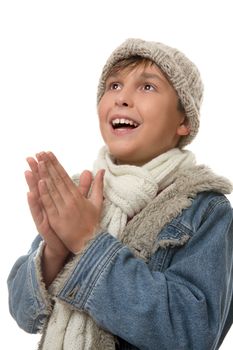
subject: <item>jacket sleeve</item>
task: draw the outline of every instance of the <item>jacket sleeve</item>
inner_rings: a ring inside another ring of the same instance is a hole
[[[40,273],[40,255],[43,249],[43,244],[39,235],[33,242],[30,250],[27,255],[25,255],[19,258],[14,265],[10,273],[7,281],[9,294],[9,309],[12,316],[16,321],[18,323],[19,327],[30,333],[36,333],[41,330],[45,321],[50,313],[52,308],[50,298]]]
[[[134,257],[130,250],[115,238],[107,233],[102,234],[94,240],[83,255],[57,296],[71,307],[88,312],[98,324],[120,338],[138,348],[146,350],[157,349],[163,350],[168,349],[215,349],[227,315],[232,294],[233,219],[232,208],[227,200],[220,200],[209,208],[208,215],[204,216],[201,224],[185,246],[174,250],[174,254],[169,265],[162,271],[151,271],[146,263],[140,259]],[[190,232],[190,227],[185,228]]]

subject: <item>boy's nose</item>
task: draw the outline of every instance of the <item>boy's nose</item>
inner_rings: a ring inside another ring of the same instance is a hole
[[[116,97],[115,102],[117,106],[124,107],[132,107],[133,105],[133,98],[132,94],[128,91],[121,90],[121,91],[116,94]]]

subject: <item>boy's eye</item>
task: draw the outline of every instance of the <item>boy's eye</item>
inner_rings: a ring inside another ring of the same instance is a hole
[[[112,81],[114,82],[108,81],[110,82],[106,82],[105,91],[114,90],[119,90],[121,88],[121,84],[118,82],[116,82]]]
[[[118,90],[120,88],[120,84],[121,83],[117,82],[112,81],[114,82],[108,81],[110,82],[106,82],[106,90]]]
[[[114,82],[110,84],[110,88],[111,90],[115,90],[119,89],[120,85],[119,83],[115,82]]]
[[[144,90],[149,91],[154,91],[155,89],[155,87],[151,84],[147,84],[149,83],[145,84],[144,85]]]

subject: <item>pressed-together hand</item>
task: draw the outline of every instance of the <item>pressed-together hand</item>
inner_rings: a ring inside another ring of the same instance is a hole
[[[69,253],[69,251],[60,239],[52,228],[49,223],[47,214],[45,210],[41,201],[39,192],[38,185],[40,178],[38,170],[38,164],[36,160],[32,157],[28,157],[27,161],[31,170],[30,172],[28,169],[25,173],[25,177],[29,188],[29,191],[27,195],[28,199],[28,202],[32,217],[36,226],[38,231],[43,238],[47,245],[47,247],[53,255],[58,257],[65,258]],[[40,159],[39,155],[37,159]]]
[[[37,155],[38,164],[36,168],[36,161],[29,158],[28,161],[33,173],[26,172],[26,178],[30,188],[29,199],[30,197],[29,205],[34,219],[40,233],[43,225],[43,229],[42,236],[53,231],[68,250],[72,252],[78,252],[93,235],[99,224],[103,200],[103,170],[98,172],[92,184],[92,179],[91,173],[87,171],[83,172],[80,178],[80,186],[76,186],[56,158],[51,152],[47,153],[43,152]],[[38,212],[43,213],[43,221],[40,216],[40,225],[38,225]],[[87,198],[91,184],[92,188],[91,193],[89,198]],[[35,189],[36,177],[38,182],[38,189]],[[46,232],[48,225],[50,229]],[[39,195],[40,201],[37,200]]]
[[[51,283],[63,266],[70,252],[79,252],[84,246],[86,241],[92,237],[99,223],[103,200],[103,171],[99,171],[95,177],[93,182],[92,175],[89,171],[85,171],[81,174],[78,187],[75,185],[54,155],[50,152],[47,153],[43,152],[36,155],[37,160],[28,156],[27,161],[31,170],[25,171],[25,177],[29,187],[28,198],[29,207],[34,221],[38,231],[46,243],[43,255],[42,264],[42,269],[45,283],[47,286]],[[91,195],[89,194],[92,185]]]

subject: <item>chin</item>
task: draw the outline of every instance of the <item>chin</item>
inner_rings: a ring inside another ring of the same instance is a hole
[[[139,166],[143,164],[144,163],[139,160],[141,159],[134,158],[136,157],[131,154],[126,154],[124,151],[124,154],[115,154],[111,153],[114,159],[115,159],[115,163],[120,165],[120,164],[124,165],[122,164]],[[134,154],[135,156],[135,153]]]
[[[116,152],[109,150],[109,152],[114,159],[116,164],[133,164],[134,162],[134,161],[133,157],[132,157],[124,152],[125,153]]]
[[[137,151],[127,148],[127,145],[114,145],[108,144],[110,145],[107,145],[109,152],[114,158],[119,159],[126,159],[131,158],[132,155]]]
[[[147,162],[143,157],[139,158],[139,152],[136,148],[132,149],[127,148],[127,146],[115,147],[111,147],[111,145],[106,146],[108,147],[109,152],[115,161],[116,164],[126,164],[131,165],[140,166],[146,163]],[[134,156],[137,155],[136,157]]]

